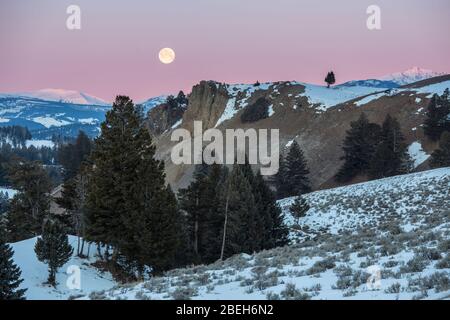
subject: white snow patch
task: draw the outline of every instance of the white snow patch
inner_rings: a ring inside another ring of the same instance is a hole
[[[17,190],[9,188],[4,187],[0,187],[0,192],[1,192],[7,195],[9,199],[12,199],[17,192]]]
[[[102,273],[89,264],[96,261],[94,257],[95,248],[92,246],[90,252],[90,257],[84,260],[74,256],[58,271],[56,278],[58,284],[56,288],[50,287],[44,284],[46,282],[48,274],[48,269],[47,265],[37,260],[34,250],[37,237],[11,244],[14,254],[13,259],[15,264],[19,266],[22,272],[21,276],[24,280],[20,287],[28,289],[25,294],[27,299],[32,300],[44,300],[67,299],[70,295],[88,294],[93,291],[108,289],[117,284],[109,273]],[[81,290],[69,289],[66,284],[69,275],[65,274],[69,266],[78,266],[81,270]],[[74,236],[69,236],[69,242],[75,249],[77,245],[77,238]],[[87,254],[87,244],[84,253]]]
[[[32,121],[41,124],[47,128],[54,127],[64,126],[70,124],[70,122],[63,120],[59,120],[49,117],[37,117],[32,119]]]
[[[427,160],[430,156],[423,151],[421,143],[416,141],[411,144],[408,148],[408,152],[411,158],[414,162],[414,168],[416,168],[421,164]]]
[[[269,106],[268,109],[268,114],[270,118],[274,113],[275,113],[273,109],[273,104]]]

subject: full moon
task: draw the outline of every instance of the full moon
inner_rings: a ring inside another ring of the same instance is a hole
[[[164,64],[168,64],[172,63],[175,59],[175,53],[173,49],[169,48],[164,48],[160,50],[159,55],[159,60]]]

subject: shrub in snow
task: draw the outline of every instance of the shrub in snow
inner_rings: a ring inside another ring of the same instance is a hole
[[[135,299],[138,300],[151,300],[151,297],[145,294],[144,291],[141,290],[139,291],[135,294]]]
[[[96,292],[96,291],[90,293],[89,295],[89,299],[94,300],[109,300],[109,299],[106,295],[104,290]]]
[[[281,299],[279,294],[274,293],[272,292],[268,292],[266,296],[266,299],[269,300],[279,300]]]
[[[425,260],[429,260],[433,261],[435,260],[439,260],[442,258],[441,254],[437,249],[433,248],[420,247],[420,248],[416,250],[416,255],[423,258]]]
[[[401,289],[401,284],[397,282],[393,284],[386,289],[385,292],[391,294],[396,294],[400,293]]]
[[[447,254],[446,256],[436,263],[436,268],[441,269],[450,269],[450,254]]]
[[[310,268],[305,272],[309,275],[311,275],[324,272],[329,269],[333,269],[335,266],[334,258],[330,257],[323,260],[319,261],[318,261]]]
[[[408,261],[405,265],[400,268],[401,273],[414,273],[421,272],[426,268],[429,263],[426,259],[419,255],[420,256],[415,255],[412,259]]]
[[[383,267],[387,268],[391,268],[396,267],[399,263],[399,262],[394,260],[390,260],[386,262],[383,265]]]
[[[190,298],[197,295],[199,293],[198,292],[197,288],[189,287],[177,287],[172,293],[171,295],[174,300],[190,300]]]
[[[312,297],[311,296],[298,290],[294,284],[290,283],[286,284],[285,289],[281,291],[280,296],[281,294],[282,299],[287,300],[308,300]]]

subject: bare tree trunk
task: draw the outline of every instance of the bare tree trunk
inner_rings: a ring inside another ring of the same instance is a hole
[[[84,249],[85,241],[83,237],[81,244],[81,248],[80,252],[81,250],[80,254],[82,255],[84,251]]]
[[[228,216],[228,211],[230,187],[230,183],[229,181],[227,191],[227,195],[225,207],[225,217],[224,222],[223,235],[221,251],[220,260],[223,260],[224,254],[225,245],[226,241],[227,224]]]
[[[198,218],[198,214],[196,214],[196,219],[194,225],[194,251],[197,256],[198,256],[198,233],[199,225]],[[198,196],[197,194],[196,201],[196,206],[198,209],[199,201]]]
[[[77,256],[80,256],[80,236],[78,236],[77,239]]]

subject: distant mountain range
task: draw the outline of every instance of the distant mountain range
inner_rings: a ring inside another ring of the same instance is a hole
[[[428,79],[431,78],[444,75],[447,73],[435,72],[431,70],[423,69],[418,67],[414,67],[403,72],[399,72],[384,76],[380,78],[380,80],[387,81],[391,81],[396,83],[401,86]]]

